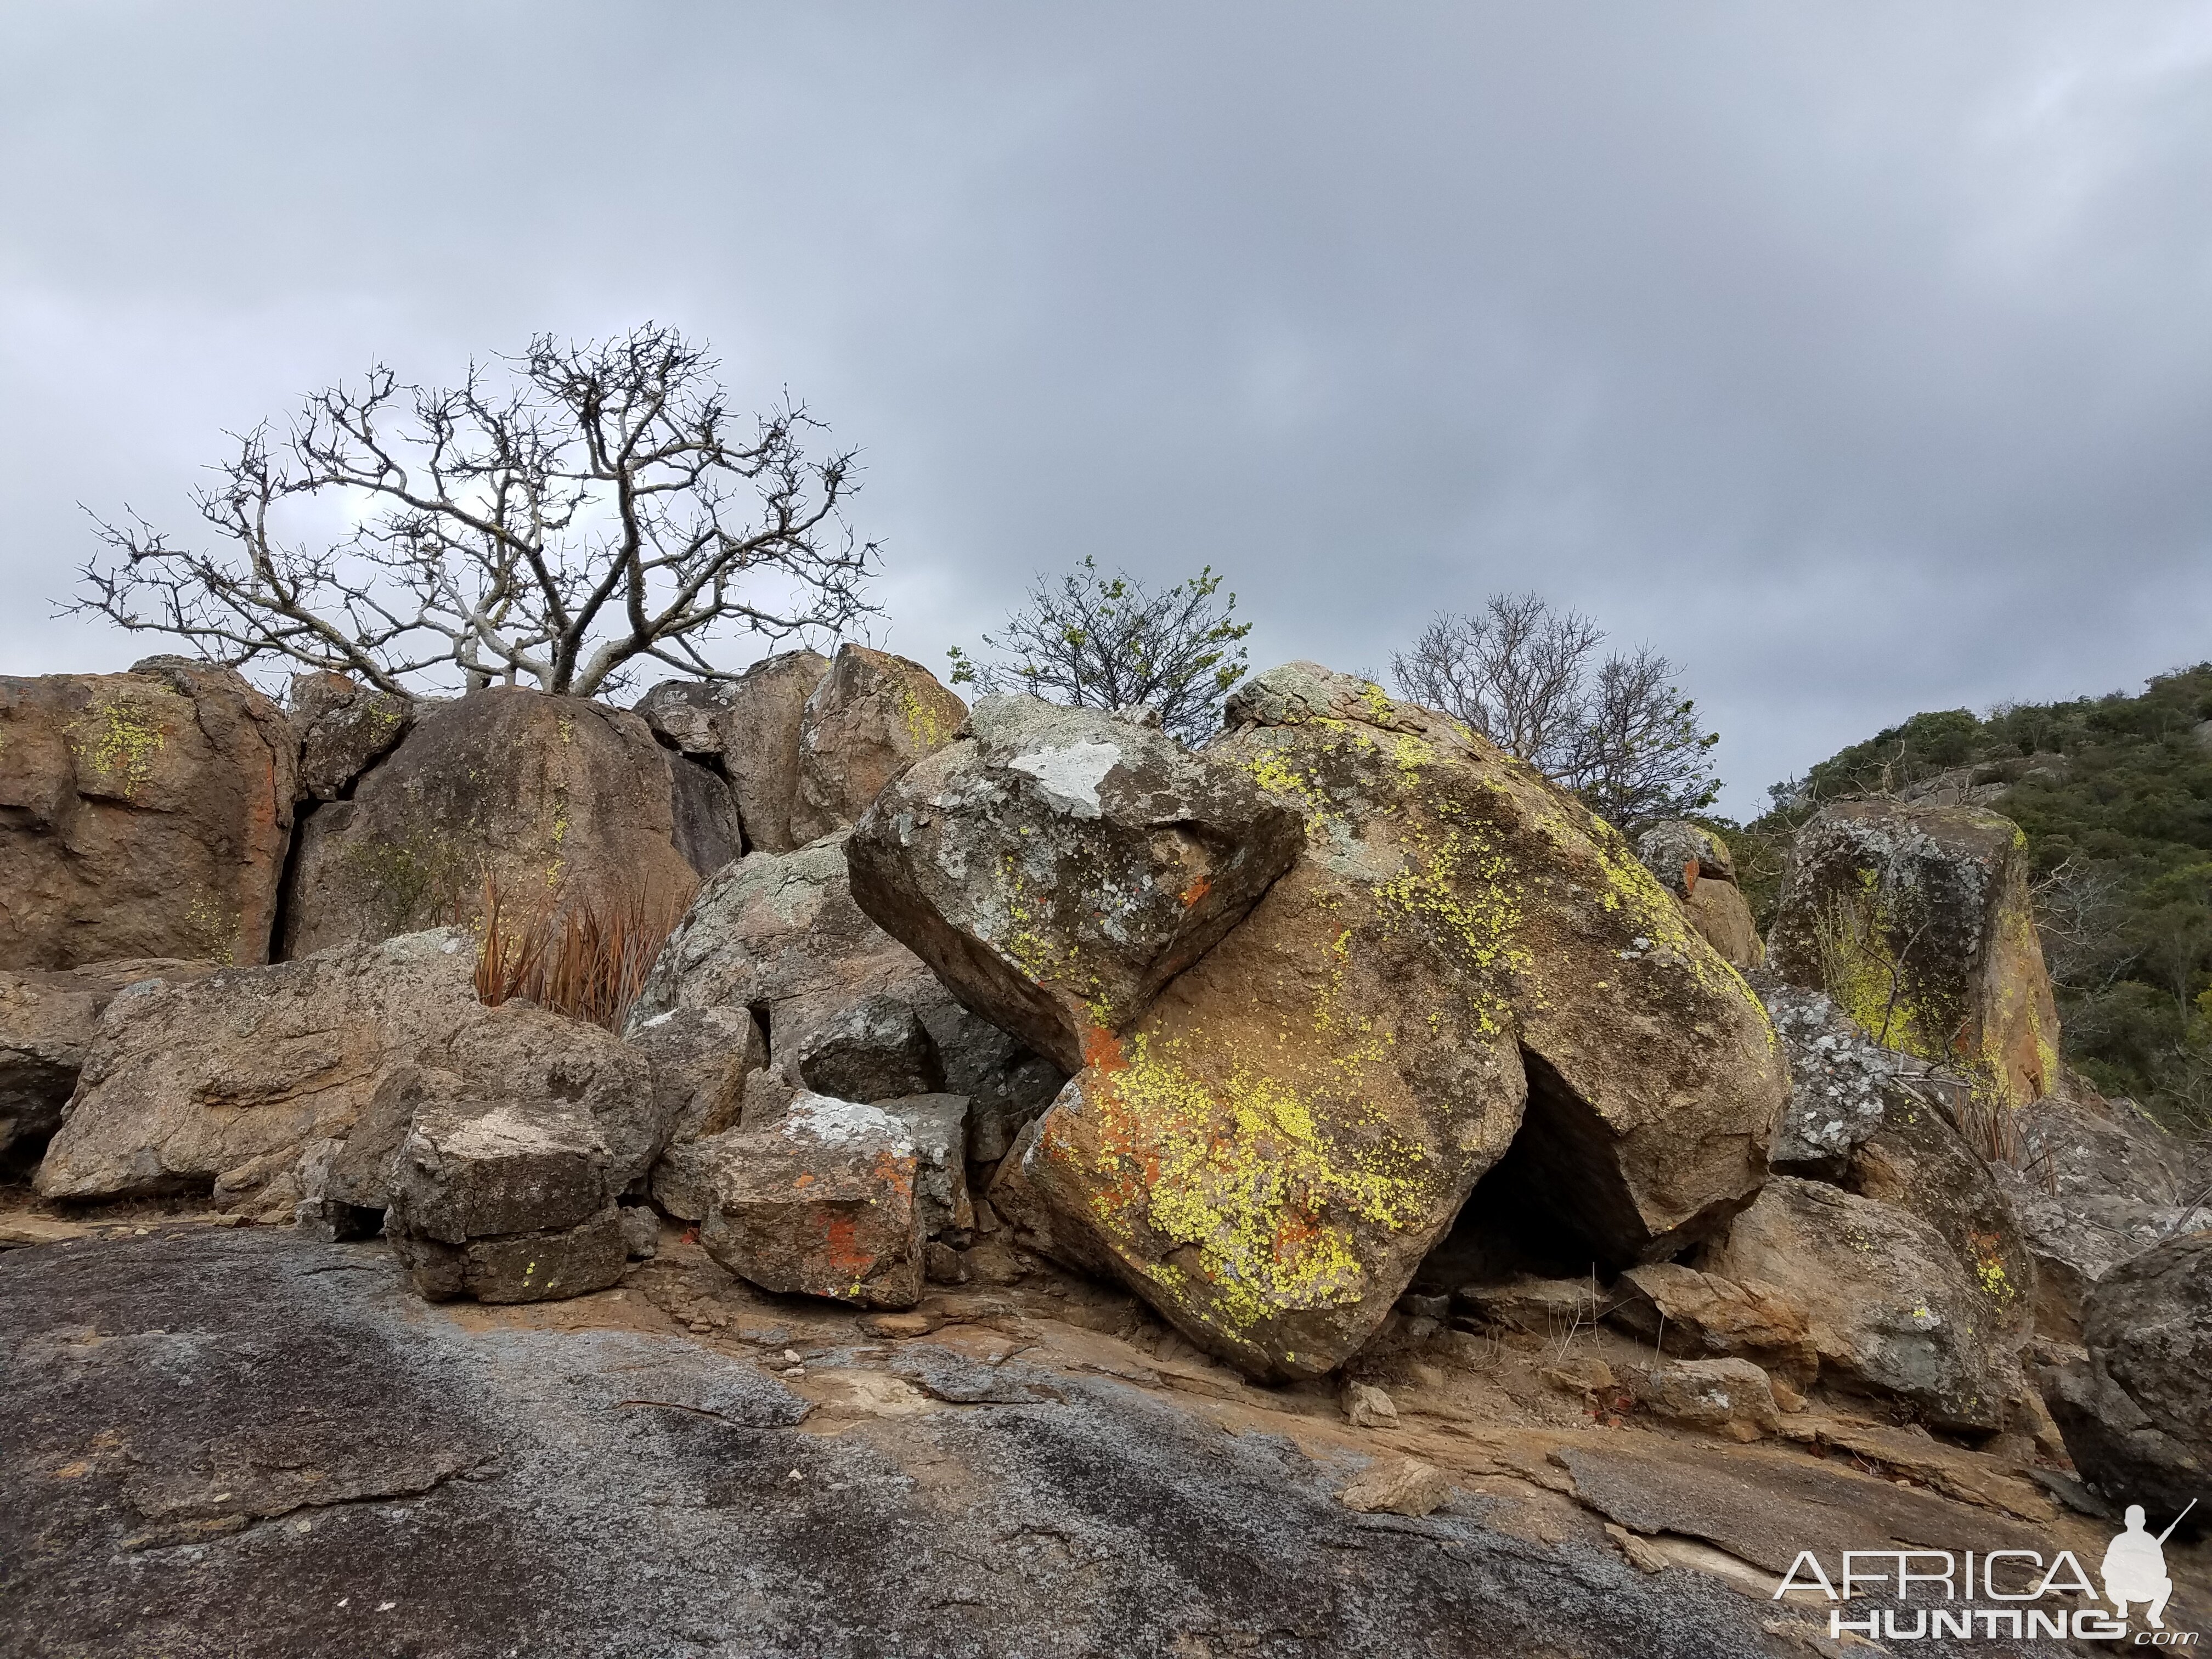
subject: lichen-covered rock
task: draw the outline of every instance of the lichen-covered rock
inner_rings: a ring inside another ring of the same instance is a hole
[[[747,1081],[767,1060],[766,1041],[754,1016],[743,1006],[717,1006],[666,1010],[630,1024],[625,1033],[629,1044],[644,1055],[650,1066],[660,1116],[667,1122],[669,1144],[711,1138],[740,1121]]]
[[[1852,1192],[1914,1214],[1942,1237],[1979,1295],[1983,1307],[1979,1327],[1985,1345],[2009,1369],[2033,1328],[2038,1273],[2014,1209],[1983,1156],[1967,1145],[1933,1096],[1898,1086],[1885,1095],[1883,1122],[1856,1148],[1841,1184]]]
[[[321,804],[302,819],[288,890],[283,956],[298,957],[337,944],[368,942],[477,914],[487,880],[496,880],[511,918],[526,919],[533,906],[679,902],[734,844],[734,814],[722,781],[662,748],[637,716],[593,702],[510,687],[494,687],[425,709],[393,751],[358,781],[350,798]],[[730,823],[722,825],[700,797],[720,791]]]
[[[742,1129],[722,1138],[710,1212],[700,1237],[709,1254],[729,1270],[770,1291],[816,1295],[872,1308],[912,1308],[921,1297],[925,1242],[915,1147],[901,1120],[879,1107],[802,1094],[782,1120],[758,1129]]]
[[[1758,966],[1765,953],[1748,903],[1736,884],[1732,857],[1723,838],[1703,826],[1680,820],[1668,820],[1643,833],[1637,844],[1638,857],[1682,906],[1690,925],[1728,962],[1741,969]]]
[[[1802,1389],[1817,1375],[1819,1358],[1806,1316],[1778,1292],[1757,1281],[1743,1284],[1678,1264],[1663,1262],[1632,1267],[1621,1274],[1608,1298],[1605,1314],[1611,1322],[1673,1354],[1689,1358],[1741,1358],[1790,1378]]]
[[[2011,822],[1979,808],[1863,801],[1833,805],[1799,831],[1768,945],[1773,970],[1792,984],[1826,992],[1856,1023],[1887,1046],[1931,1062],[1966,1066],[1996,1103],[2024,1105],[2057,1086],[2058,1024],[2027,890],[2024,836]]]
[[[0,969],[65,969],[95,962],[161,957],[243,964],[266,961],[295,811],[295,738],[281,709],[230,669],[161,656],[114,675],[0,676]]]
[[[802,717],[798,789],[791,813],[791,836],[799,845],[853,824],[891,778],[910,763],[950,744],[968,716],[967,706],[923,666],[902,657],[850,643],[842,646],[835,660],[808,697]]]
[[[1991,1430],[2003,1425],[2005,1398],[2016,1384],[1995,1340],[1985,1298],[1936,1229],[1908,1212],[1820,1182],[1777,1176],[1704,1255],[1704,1271],[1742,1284],[1758,1283],[1794,1307],[1807,1321],[1825,1381],[1909,1402],[1935,1425],[1961,1430]]]
[[[74,1091],[96,1030],[99,1018],[116,994],[129,986],[152,979],[184,983],[214,972],[213,964],[171,959],[136,959],[53,971],[0,972],[0,1171],[27,1170],[37,1161],[61,1121],[64,1107]]]
[[[1856,1146],[1882,1124],[1884,1099],[1898,1087],[1899,1054],[1881,1046],[1844,1015],[1825,994],[1787,984],[1763,969],[1750,975],[1787,1054],[1791,1089],[1771,1142],[1769,1162],[1779,1172],[1830,1181],[1840,1180]]]
[[[2044,1377],[2045,1396],[2082,1478],[2114,1503],[2140,1504],[2171,1516],[2193,1499],[2201,1509],[2212,1505],[2212,1229],[2178,1237],[2112,1268],[2088,1291],[2082,1323],[2087,1357]]]
[[[2090,1103],[2052,1096],[2017,1109],[2010,1120],[2018,1139],[2012,1160],[1992,1162],[1990,1171],[2008,1197],[2035,1267],[2035,1327],[2040,1335],[2071,1344],[2081,1341],[2083,1303],[2092,1287],[2115,1267],[2171,1237],[2212,1224],[2212,1212],[2202,1208],[2203,1182],[2190,1175],[2181,1144],[2126,1102],[2112,1102],[2102,1112]]]
[[[1599,1255],[1626,1261],[1671,1253],[1721,1224],[1756,1191],[1785,1082],[1777,1042],[1754,996],[1698,937],[1620,837],[1559,791],[1444,716],[1390,701],[1373,686],[1303,663],[1261,675],[1231,699],[1229,731],[1207,754],[1243,769],[1306,819],[1304,849],[1237,929],[1167,987],[1123,1036],[1103,1042],[1042,1121],[1024,1170],[1053,1207],[1055,1233],[1079,1233],[1191,1339],[1261,1375],[1313,1375],[1336,1365],[1369,1335],[1518,1128],[1516,1180],[1588,1237]]]
[[[924,1237],[933,1240],[948,1231],[966,1231],[975,1225],[974,1208],[966,1178],[966,1147],[970,1103],[965,1097],[944,1093],[923,1093],[878,1102],[884,1112],[898,1121],[914,1147],[916,1159],[916,1201],[921,1212]]]
[[[300,800],[329,801],[344,797],[362,775],[397,745],[413,722],[414,708],[410,702],[332,672],[295,675],[289,688],[289,713],[298,744],[296,788]]]
[[[467,1297],[486,1304],[517,1304],[572,1297],[609,1287],[620,1280],[628,1255],[621,1211],[611,1205],[574,1226],[471,1240],[459,1245],[400,1233],[391,1236],[391,1248],[406,1268],[417,1293],[431,1302]]]
[[[871,806],[847,844],[855,901],[886,930],[914,951],[970,1006],[1070,1071],[1083,1065],[1087,1047],[1127,1025],[1165,982],[1210,949],[1245,914],[1294,856],[1301,837],[1298,814],[1267,796],[1243,767],[1182,749],[1161,732],[1097,711],[1009,696],[984,698],[970,715],[967,735],[909,769]]]
[[[42,1196],[77,1201],[191,1190],[210,1191],[215,1207],[268,1220],[288,1220],[303,1197],[298,1166],[314,1142],[344,1140],[390,1072],[442,1042],[482,1011],[472,985],[476,951],[465,930],[447,928],[270,966],[223,969],[194,983],[144,982],[118,992],[102,1016],[73,1102],[36,1176]]]
[[[662,740],[686,755],[712,763],[729,781],[737,802],[748,851],[788,852],[801,843],[792,833],[792,817],[799,790],[802,723],[808,700],[829,671],[830,662],[814,651],[802,649],[763,658],[735,680],[677,681],[654,687],[636,707]]]
[[[836,1013],[811,1034],[800,1048],[798,1064],[801,1079],[811,1091],[833,1098],[869,1103],[935,1094],[945,1085],[944,1066],[932,1036],[909,1002],[892,994],[878,994],[863,998]]]
[[[460,1245],[474,1238],[567,1228],[593,1217],[611,1202],[608,1149],[590,1113],[558,1100],[440,1103],[420,1109],[395,1160],[390,1182],[387,1232]]]

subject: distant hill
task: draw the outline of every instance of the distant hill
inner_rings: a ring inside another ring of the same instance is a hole
[[[2132,1096],[2180,1127],[2212,1128],[2212,662],[2151,679],[2142,694],[2000,707],[1984,720],[1962,709],[1920,714],[1814,766],[1805,778],[1774,788],[1775,807],[1753,824],[1733,829],[1747,893],[1764,927],[1779,884],[1782,861],[1794,829],[1828,800],[1874,794],[1984,805],[2018,822],[2029,839],[2045,935],[2065,1029],[2065,1056],[2108,1094]]]

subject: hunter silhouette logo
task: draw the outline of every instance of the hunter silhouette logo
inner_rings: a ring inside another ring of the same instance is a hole
[[[2155,1629],[2164,1629],[2163,1613],[2173,1587],[2164,1565],[2163,1544],[2197,1502],[2192,1498],[2179,1516],[2154,1539],[2145,1531],[2145,1510],[2142,1505],[2129,1505],[2124,1515],[2124,1530],[2111,1541],[2100,1568],[2108,1601],[2114,1606],[2118,1619],[2126,1620],[2130,1602],[2147,1602],[2147,1621]]]
[[[1846,1551],[1833,1577],[1813,1551],[1801,1551],[1773,1593],[1774,1599],[1812,1591],[1831,1602],[1828,1634],[1893,1641],[1951,1638],[2014,1641],[2043,1638],[2124,1641],[2130,1637],[2130,1608],[2139,1607],[2148,1628],[2135,1633],[2131,1646],[2195,1647],[2198,1633],[2167,1631],[2163,1615],[2173,1591],[2162,1547],[2197,1503],[2193,1499],[2160,1534],[2148,1533],[2144,1507],[2132,1504],[2125,1511],[2124,1530],[2112,1539],[2100,1562],[2103,1595],[2072,1551],[2060,1548],[2054,1555],[2019,1548],[1960,1553],[1928,1549]],[[1870,1590],[1888,1596],[1899,1605],[1862,1609],[1860,1617],[1846,1617],[1846,1605]]]

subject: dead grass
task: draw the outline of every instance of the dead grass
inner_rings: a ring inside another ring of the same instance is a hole
[[[562,903],[548,902],[518,916],[495,878],[487,878],[483,888],[476,990],[487,1006],[519,1000],[618,1032],[662,947],[690,903],[691,890],[657,895],[586,896]]]

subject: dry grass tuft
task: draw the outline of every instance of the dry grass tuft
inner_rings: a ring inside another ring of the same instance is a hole
[[[586,897],[562,905],[546,904],[517,920],[495,877],[484,881],[476,989],[482,1002],[493,1007],[516,999],[618,1032],[664,944],[689,907],[691,891],[655,896],[626,895],[603,899]]]

